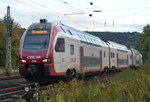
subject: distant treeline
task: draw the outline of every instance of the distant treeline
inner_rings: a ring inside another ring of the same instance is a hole
[[[135,32],[87,32],[86,30],[86,32],[96,36],[105,41],[106,40],[108,40],[122,44],[133,47],[135,48],[137,45],[138,40],[141,38],[141,33]]]

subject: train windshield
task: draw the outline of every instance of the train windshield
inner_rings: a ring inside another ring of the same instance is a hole
[[[32,51],[36,50],[34,51],[39,51],[48,49],[49,42],[50,38],[50,31],[48,30],[29,30],[27,34],[26,35],[23,48],[25,50]]]

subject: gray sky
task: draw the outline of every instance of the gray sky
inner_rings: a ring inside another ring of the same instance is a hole
[[[118,32],[131,31],[129,32],[136,31],[141,32],[143,27],[144,26],[149,23],[150,23],[150,1],[146,0],[0,0],[0,18],[3,18],[6,13],[7,9],[7,5],[11,7],[11,14],[12,18],[21,25],[21,26],[26,28],[31,24],[35,22],[39,22],[39,19],[44,18],[48,19],[49,22],[61,22],[65,24],[80,30],[97,31],[120,31]],[[92,12],[95,10],[100,10],[103,12]],[[92,14],[92,17],[89,17],[89,14]],[[90,2],[94,3],[92,4],[94,5],[90,5]]]

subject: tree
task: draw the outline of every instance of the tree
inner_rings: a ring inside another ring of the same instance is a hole
[[[137,48],[141,53],[143,56],[143,60],[146,61],[149,59],[150,55],[149,56],[150,52],[149,53],[150,47],[149,49],[150,45],[150,26],[148,23],[143,29],[142,36],[140,40],[138,42]]]
[[[6,29],[6,24],[1,21],[0,22],[0,66],[5,66],[5,45],[6,41],[5,43],[6,35],[5,37],[6,33],[5,35],[6,30],[5,27]]]
[[[20,39],[22,35],[25,30],[25,29],[21,27],[18,23],[14,22],[14,21],[11,17],[12,22],[13,20],[13,25],[12,40],[12,67],[15,68],[17,67],[18,63],[18,52]],[[6,17],[5,15],[3,19],[0,19],[0,67],[4,67],[5,65],[5,58],[6,56],[5,51],[6,47],[5,49],[6,43]]]

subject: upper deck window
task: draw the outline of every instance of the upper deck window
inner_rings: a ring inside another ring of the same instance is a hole
[[[67,32],[63,29],[64,28],[60,26],[60,27],[62,30],[62,31],[66,33]]]
[[[66,30],[72,35],[73,35],[71,31],[70,30]]]

